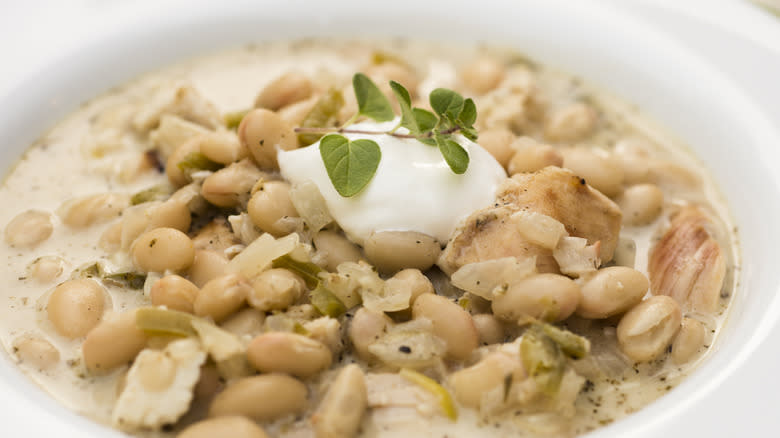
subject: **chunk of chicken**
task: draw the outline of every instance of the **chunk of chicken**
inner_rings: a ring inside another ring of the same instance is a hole
[[[651,293],[658,295],[667,295],[673,298],[686,310],[711,313],[717,310],[726,270],[726,265],[722,248],[715,238],[712,231],[713,223],[707,214],[697,207],[687,205],[672,218],[670,226],[650,252],[648,263],[649,278],[651,283]]]
[[[561,222],[570,236],[585,238],[589,245],[600,241],[600,258],[603,263],[611,260],[618,241],[622,216],[618,206],[569,170],[551,166],[531,174],[517,174],[505,181],[498,191],[495,205],[475,212],[455,231],[438,261],[438,266],[449,275],[465,264],[511,256],[522,258],[536,256],[538,271],[543,272],[558,272],[558,265],[549,249],[532,242],[518,231],[518,216],[514,214],[521,211],[543,214]]]
[[[197,340],[190,338],[171,342],[163,351],[149,349],[143,350],[136,358],[127,375],[127,382],[114,408],[112,415],[112,423],[118,428],[129,431],[143,429],[151,429],[156,430],[167,424],[171,424],[178,420],[188,409],[193,396],[193,389],[199,378],[201,364],[206,360],[206,354],[201,348]]]

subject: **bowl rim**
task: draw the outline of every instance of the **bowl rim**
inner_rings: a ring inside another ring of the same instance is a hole
[[[26,100],[38,103],[52,112],[48,119],[59,119],[75,107],[77,91],[71,91],[52,101],[51,96],[52,87],[70,85],[83,73],[85,66],[104,67],[123,58],[118,54],[106,53],[106,42],[125,40],[124,50],[135,48],[136,52],[160,37],[169,38],[194,23],[224,20],[241,21],[240,8],[232,5],[216,16],[204,11],[193,11],[193,15],[181,18],[182,22],[172,26],[163,19],[149,21],[143,31],[120,27],[106,34],[103,41],[81,46],[55,59],[0,98],[0,102],[21,102]],[[637,41],[648,42],[665,48],[665,55],[680,60],[681,64],[706,73],[708,83],[719,88],[729,102],[737,102],[743,117],[756,119],[750,124],[757,129],[750,135],[754,142],[768,148],[770,144],[780,144],[777,140],[780,136],[766,113],[753,104],[740,87],[721,74],[708,62],[659,33],[639,17],[631,16],[605,5],[597,7],[566,3],[561,0],[553,0],[547,7],[567,7],[571,14],[579,13],[598,22],[620,22],[619,29]],[[679,388],[686,388],[684,397],[681,390],[663,397],[684,411],[714,392],[727,379],[740,369],[755,351],[766,344],[770,335],[777,330],[778,316],[780,312],[780,297],[775,297],[765,308],[764,315],[751,338],[742,348],[736,358],[705,382],[700,379],[691,381],[699,372],[682,383]],[[683,414],[666,412],[655,403],[628,418],[596,431],[595,436],[628,433],[638,437],[642,432],[652,436],[651,430]],[[18,406],[21,410],[38,404],[48,412],[51,422],[67,427],[60,417],[69,412],[40,390],[30,391],[36,386],[24,378],[19,390],[9,387],[7,379],[0,379],[0,388],[22,396]],[[0,133],[13,132],[19,126],[30,126],[29,114],[11,114],[0,122]],[[0,376],[7,377],[17,373],[4,351],[0,363]],[[311,20],[322,28],[332,22],[317,15],[314,8],[299,18]],[[263,4],[278,6],[267,18],[284,20],[284,1],[270,1]],[[94,81],[90,86],[101,89],[109,88],[100,84],[116,83],[119,75],[110,75],[103,79]],[[93,430],[94,425],[90,420],[73,421],[78,430]],[[62,75],[44,87],[32,86],[46,80],[56,68]],[[203,51],[193,45],[178,53],[179,58]],[[158,54],[146,61],[146,65],[160,63],[170,55]],[[356,4],[348,1],[335,1],[337,7],[352,8]],[[497,6],[513,6],[519,3],[507,1],[492,2]],[[762,152],[769,157],[777,157],[777,152],[766,149]],[[138,72],[127,71],[125,79],[136,76]],[[233,35],[206,49],[213,50]],[[414,5],[412,1],[402,0],[399,5]],[[780,187],[780,180],[774,176],[775,188]],[[237,2],[240,7],[248,7],[249,2]],[[11,142],[24,136],[12,135]],[[360,15],[354,10],[349,12],[356,18]],[[96,60],[95,54],[107,56]],[[106,433],[105,428],[94,429]]]

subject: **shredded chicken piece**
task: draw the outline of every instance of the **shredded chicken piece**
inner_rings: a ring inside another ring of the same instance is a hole
[[[188,338],[172,342],[162,350],[145,349],[138,355],[128,373],[125,387],[118,399],[112,414],[112,421],[115,427],[125,430],[158,429],[165,425],[176,422],[188,409],[193,396],[193,389],[200,375],[200,367],[206,358],[206,353],[202,350],[198,341],[192,338]]]
[[[551,250],[528,240],[516,229],[523,224],[518,222],[514,213],[521,211],[533,212],[550,217],[562,223],[570,236],[586,238],[589,245],[600,241],[600,257],[603,263],[611,260],[618,241],[622,217],[619,207],[611,200],[587,184],[585,180],[578,177],[569,170],[551,166],[531,174],[517,174],[505,181],[498,191],[495,205],[475,212],[454,233],[438,261],[438,266],[449,275],[465,264],[511,256],[522,258],[537,256],[537,269],[541,272],[560,272]]]

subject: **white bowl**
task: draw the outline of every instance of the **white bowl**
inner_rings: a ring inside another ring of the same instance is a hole
[[[741,279],[726,326],[709,359],[681,385],[640,412],[591,434],[598,437],[733,436],[740,432],[764,437],[776,433],[780,418],[769,409],[780,401],[780,386],[774,373],[780,362],[780,342],[772,340],[780,315],[780,270],[775,265],[775,253],[780,246],[780,178],[776,168],[780,160],[780,134],[772,121],[778,107],[767,107],[761,91],[778,86],[760,74],[749,83],[739,84],[703,58],[704,52],[692,50],[645,21],[611,3],[563,1],[485,1],[454,6],[453,2],[398,0],[383,5],[335,0],[320,2],[266,1],[215,5],[195,0],[162,5],[150,3],[102,9],[92,4],[95,17],[80,17],[90,38],[73,39],[69,52],[28,62],[34,69],[13,64],[14,72],[26,75],[0,98],[1,166],[7,170],[29,143],[80,103],[143,72],[201,53],[254,41],[322,35],[395,35],[464,42],[482,41],[514,46],[540,61],[575,73],[635,103],[687,142],[717,178],[738,226],[742,252]],[[3,436],[120,436],[115,432],[70,413],[22,375],[4,353],[0,353],[0,399]],[[721,56],[736,59],[745,54],[731,47]],[[736,40],[722,31],[709,30],[727,41]],[[740,6],[736,9],[748,15],[757,13]],[[777,67],[780,56],[767,60]]]

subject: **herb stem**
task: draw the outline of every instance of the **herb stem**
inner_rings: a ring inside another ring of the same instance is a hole
[[[296,127],[293,132],[300,133],[322,134],[333,133],[347,133],[373,135],[381,135],[383,134],[401,138],[417,139],[422,138],[430,138],[434,135],[432,131],[421,135],[405,134],[392,131],[376,131],[344,128],[316,127]],[[445,135],[454,133],[461,129],[459,127],[453,127],[440,132]]]

